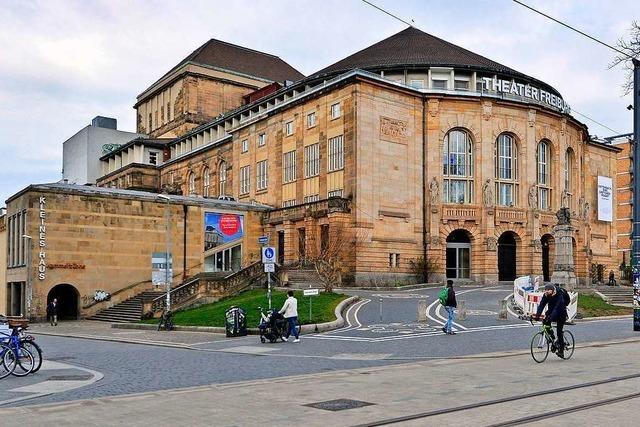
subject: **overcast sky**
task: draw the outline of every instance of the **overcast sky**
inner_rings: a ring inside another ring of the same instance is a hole
[[[214,38],[277,55],[304,74],[309,74],[404,29],[405,25],[358,0],[297,1],[134,1],[126,0],[84,1],[55,1],[3,0],[0,9],[0,204],[31,183],[55,182],[61,179],[63,142],[99,115],[117,118],[119,130],[135,131],[135,113],[132,107],[138,94],[208,39]],[[413,19],[418,28],[548,83],[558,90],[575,111],[588,116],[620,133],[632,132],[632,114],[625,107],[633,102],[630,96],[622,97],[623,68],[608,69],[613,52],[508,0],[441,0],[407,1],[372,0],[376,4],[408,20]],[[636,0],[524,0],[529,4],[610,44],[627,36],[632,19],[640,20],[640,2]],[[607,136],[615,133],[574,113],[577,118],[587,124],[592,134]]]

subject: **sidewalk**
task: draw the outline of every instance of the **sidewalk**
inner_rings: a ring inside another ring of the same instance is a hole
[[[36,419],[51,425],[171,425],[234,426],[245,425],[322,426],[352,426],[384,419],[437,410],[555,388],[639,373],[635,359],[640,350],[640,340],[634,339],[619,342],[577,348],[572,360],[562,361],[553,355],[543,364],[535,364],[527,352],[476,356],[447,360],[436,360],[409,364],[331,372],[269,380],[254,381],[148,393],[57,404],[0,409],[0,417],[12,420],[13,424],[32,425]],[[584,403],[637,392],[640,387],[640,379],[634,378],[577,390],[433,416],[400,424],[413,426],[440,425],[483,426]],[[637,425],[635,408],[640,402],[639,398],[620,403],[572,413],[544,421],[539,424],[580,425],[592,426],[613,425],[617,427]],[[308,405],[334,399],[353,399],[371,404],[359,408],[334,411],[314,408]]]

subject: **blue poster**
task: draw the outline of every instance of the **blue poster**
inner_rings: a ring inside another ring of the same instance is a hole
[[[204,251],[207,251],[218,246],[242,239],[244,232],[243,215],[230,214],[224,213],[206,212],[204,219]]]

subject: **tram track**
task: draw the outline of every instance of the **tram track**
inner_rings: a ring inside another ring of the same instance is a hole
[[[550,389],[511,396],[463,405],[390,418],[359,424],[352,427],[372,427],[389,425],[412,421],[423,420],[428,418],[451,414],[523,400],[592,387],[640,378],[640,373],[626,375]],[[590,402],[556,410],[549,410],[543,413],[520,418],[495,424],[490,424],[490,427],[499,427],[514,426],[556,417],[567,414],[595,408],[601,406],[609,405],[636,398],[640,398],[640,392],[638,392],[607,399]]]

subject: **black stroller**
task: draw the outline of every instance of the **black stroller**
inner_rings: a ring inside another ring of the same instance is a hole
[[[280,314],[276,309],[270,309],[265,312],[262,307],[259,307],[261,318],[260,322],[258,326],[260,334],[260,339],[263,344],[268,340],[272,343],[275,343],[279,339],[286,341],[285,335],[287,328],[287,323],[282,314]]]

